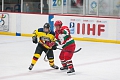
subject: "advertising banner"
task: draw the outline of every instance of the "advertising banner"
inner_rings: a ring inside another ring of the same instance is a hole
[[[53,13],[62,13],[62,3],[63,3],[63,7],[66,8],[66,0],[51,0],[50,8],[50,12]],[[63,1],[64,2],[62,2],[62,1]],[[67,11],[67,10],[66,9],[66,11]]]
[[[108,37],[108,24],[107,20],[102,19],[98,18],[93,18],[89,17],[91,18],[87,17],[68,17],[70,18],[66,18],[67,27],[68,26],[69,26],[71,34],[75,37],[79,37],[77,36],[81,37],[94,38],[104,38]]]
[[[4,32],[9,31],[9,15],[4,13],[0,13],[0,31],[6,31]]]
[[[114,1],[112,0],[113,1],[109,0],[99,0],[99,4],[98,2],[99,6],[99,15],[109,15],[110,13],[111,10],[112,12],[111,8],[112,10],[112,5],[111,6],[110,1],[112,3]]]
[[[63,4],[63,13],[69,13],[76,14],[74,13],[79,14],[83,14],[83,0],[51,0],[49,6],[50,6],[49,9],[50,13],[62,13],[62,2]]]
[[[109,22],[108,24],[108,19],[99,18],[89,17],[84,17],[70,16],[58,16],[54,15],[53,17],[53,15],[49,15],[49,22],[52,26],[52,30],[54,30],[54,24],[56,20],[61,20],[63,23],[63,25],[68,26],[70,30],[70,34],[71,32],[72,36],[77,37],[82,37],[97,38],[107,38],[108,36],[108,26]]]
[[[77,17],[68,17],[70,18],[66,18],[67,20],[66,21],[68,28],[69,26],[70,32],[70,33],[74,35],[75,34],[80,34],[81,31],[80,26],[83,24],[81,24],[83,20],[83,18]]]
[[[97,11],[98,7],[97,9],[98,5],[98,0],[89,0],[88,4],[89,2],[89,14],[93,14],[96,15],[97,13]]]
[[[109,25],[108,27],[109,22],[109,19],[104,19],[106,18],[102,19],[104,18],[96,18],[96,26],[97,30],[95,31],[98,33],[96,33],[98,37],[99,39],[99,37],[102,38],[108,38],[108,31],[110,27]]]

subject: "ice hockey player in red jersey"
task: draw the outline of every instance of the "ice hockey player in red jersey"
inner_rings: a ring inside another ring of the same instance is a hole
[[[69,28],[66,26],[62,26],[62,21],[58,20],[54,23],[55,29],[55,38],[58,40],[56,42],[59,46],[59,44],[62,45],[62,49],[63,48],[59,56],[59,57],[61,61],[62,67],[61,66],[60,70],[64,70],[68,69],[68,73],[67,71],[68,75],[70,73],[74,73],[75,72],[73,64],[71,58],[72,60],[73,54],[74,50],[75,52],[75,47],[76,47],[74,39],[71,37]]]

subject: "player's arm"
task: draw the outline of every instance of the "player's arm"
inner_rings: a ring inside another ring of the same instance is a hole
[[[66,36],[70,35],[70,32],[68,28],[64,28],[66,29],[61,29],[61,34],[63,37]]]
[[[60,44],[64,44],[64,41],[68,38],[70,37],[70,32],[68,28],[66,27],[65,27],[61,29],[61,35],[60,33],[58,37],[59,37]]]
[[[34,44],[38,43],[37,36],[36,32],[38,31],[36,30],[35,30],[32,35],[32,39],[33,43],[36,43]]]
[[[70,35],[69,29],[64,29],[62,32],[62,34],[69,35]]]
[[[59,45],[61,44],[56,41],[58,40],[53,39],[55,40],[51,42],[52,46],[52,50],[56,50],[58,45]]]
[[[55,42],[56,46],[62,45],[60,43],[60,40],[55,40]]]
[[[55,38],[55,34],[52,30],[52,38],[51,38],[49,43],[48,46],[52,48],[50,49],[56,50],[57,46]]]

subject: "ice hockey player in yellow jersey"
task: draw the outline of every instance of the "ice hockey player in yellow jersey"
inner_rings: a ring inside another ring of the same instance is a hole
[[[53,68],[56,69],[60,68],[54,64],[54,57],[53,50],[56,50],[55,39],[55,35],[54,31],[51,31],[50,28],[50,24],[49,23],[45,23],[43,27],[44,28],[40,28],[34,31],[32,38],[33,43],[37,44],[37,45],[34,55],[32,59],[31,66],[30,64],[29,70],[32,70],[33,66],[35,65],[37,61],[40,57],[43,51],[47,54],[47,57],[49,61],[49,65]]]

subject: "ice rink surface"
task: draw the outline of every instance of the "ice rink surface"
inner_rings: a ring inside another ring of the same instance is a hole
[[[80,47],[83,49],[77,53],[74,53],[73,60],[74,66],[76,71],[75,75],[68,76],[66,73],[66,71],[55,70],[50,67],[49,68],[49,63],[44,61],[43,59],[45,54],[43,53],[42,55],[34,67],[32,71],[29,71],[28,68],[31,62],[35,49],[37,45],[32,43],[32,39],[29,37],[22,37],[10,36],[6,36],[0,35],[0,80],[120,80],[120,44],[102,43],[94,42],[76,41],[77,46],[76,49],[76,50]],[[61,67],[60,61],[59,58],[60,50],[56,50],[55,52],[54,50],[55,58],[55,64]]]

